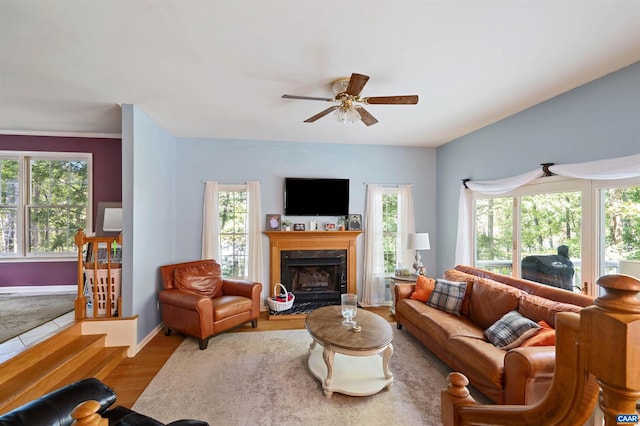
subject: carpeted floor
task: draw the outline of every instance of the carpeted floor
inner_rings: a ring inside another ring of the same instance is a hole
[[[14,296],[12,295],[0,296],[0,343],[10,339],[52,320],[74,309],[75,294],[56,294],[52,295]]]
[[[166,363],[134,405],[133,409],[164,422],[187,418],[203,420],[213,425],[316,425],[440,425],[440,391],[446,387],[446,376],[450,370],[408,333],[394,329],[394,353],[390,362],[390,369],[394,376],[394,383],[391,389],[367,397],[353,397],[336,393],[330,398],[325,397],[320,382],[310,374],[307,363],[310,338],[306,330],[275,331],[244,333],[226,333],[211,339],[208,349],[200,351],[196,339],[187,338]],[[483,403],[489,401],[473,389],[473,396]]]

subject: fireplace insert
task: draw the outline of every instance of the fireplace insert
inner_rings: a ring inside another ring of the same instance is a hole
[[[306,302],[317,302],[324,303],[331,302],[340,303],[340,294],[347,292],[347,264],[346,260],[347,254],[346,250],[293,250],[281,252],[281,283],[291,292],[295,294],[295,304]]]

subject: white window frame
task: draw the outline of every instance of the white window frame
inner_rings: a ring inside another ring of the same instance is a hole
[[[395,268],[397,268],[400,256],[400,247],[399,247],[401,239],[398,230],[398,223],[399,219],[398,214],[399,214],[398,207],[399,189],[397,188],[386,187],[382,189],[383,198],[386,195],[394,195],[396,198],[396,232],[394,233],[396,238],[395,256],[396,264]],[[391,271],[385,271],[385,277],[392,277],[395,273],[395,269]],[[392,233],[385,233],[383,230],[382,234],[383,242],[385,235],[389,235]],[[383,210],[383,224],[384,222],[384,211],[383,207],[384,205],[384,201],[381,207]]]
[[[592,189],[594,200],[592,208],[594,217],[599,219],[593,222],[593,233],[596,237],[594,239],[594,244],[597,248],[596,254],[597,254],[594,272],[594,276],[601,276],[605,274],[606,269],[606,261],[604,253],[605,248],[604,231],[605,224],[604,219],[605,206],[603,204],[603,190],[611,188],[615,188],[635,186],[640,186],[640,177],[635,178],[612,180],[604,180],[592,181]]]
[[[520,242],[521,212],[519,206],[521,196],[535,194],[561,192],[582,192],[582,202],[581,273],[582,283],[575,284],[586,287],[587,294],[597,295],[596,282],[597,278],[604,274],[605,269],[603,228],[604,210],[602,203],[602,190],[610,188],[636,186],[640,185],[640,178],[635,178],[615,180],[597,180],[577,179],[558,176],[540,178],[511,192],[498,195],[489,195],[473,192],[473,236],[472,240],[473,250],[473,263],[476,263],[476,200],[484,199],[512,197],[514,202],[512,254],[512,276],[521,277],[521,270],[520,261],[521,257]]]
[[[16,151],[0,151],[0,158],[18,160],[18,176],[19,186],[16,219],[17,225],[16,254],[0,254],[0,262],[67,261],[77,259],[77,250],[63,254],[59,253],[32,253],[28,251],[27,239],[28,235],[28,212],[30,205],[30,196],[31,182],[29,162],[33,159],[38,160],[50,160],[87,161],[87,209],[85,229],[92,229],[93,195],[93,176],[92,153],[72,152]]]
[[[245,268],[242,276],[225,276],[225,278],[238,279],[248,279],[249,257],[248,247],[249,241],[248,223],[249,221],[249,212],[245,211],[245,233],[243,234],[245,237]],[[247,184],[218,184],[218,200],[220,200],[220,194],[224,192],[247,192]],[[231,235],[222,232],[221,222],[218,222],[220,227],[219,237],[217,242],[218,246],[218,251],[222,258],[222,250],[221,241],[223,235]],[[220,201],[218,201],[218,211],[220,211]],[[218,260],[222,263],[222,259]],[[235,235],[241,235],[236,233]],[[219,215],[218,220],[220,220]]]
[[[511,194],[514,198],[514,211],[515,209],[513,234],[517,239],[513,242],[514,249],[512,254],[517,261],[514,265],[515,276],[521,277],[521,265],[522,253],[520,247],[521,214],[520,203],[520,197],[527,195],[556,193],[561,192],[580,192],[582,196],[581,208],[581,221],[582,225],[581,236],[581,275],[582,283],[575,283],[581,287],[591,281],[588,277],[593,277],[593,260],[592,256],[584,254],[590,253],[590,248],[594,247],[593,240],[592,223],[594,219],[590,211],[590,207],[592,204],[592,194],[590,181],[577,179],[568,178],[560,176],[542,177],[541,178],[529,184],[520,187]]]

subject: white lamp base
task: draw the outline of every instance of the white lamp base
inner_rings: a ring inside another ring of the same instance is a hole
[[[421,256],[417,250],[416,249],[415,261],[412,266],[413,266],[414,269],[416,274],[420,274],[421,270],[423,269],[423,265],[422,261]]]

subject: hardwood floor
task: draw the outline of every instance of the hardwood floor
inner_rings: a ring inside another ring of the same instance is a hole
[[[126,359],[102,381],[114,389],[117,395],[116,405],[120,405],[130,408],[176,349],[186,337],[175,333],[166,337],[162,331],[156,335],[135,357]],[[281,330],[304,329],[304,319],[288,319],[268,320],[268,312],[262,312],[256,329],[252,328],[250,324],[246,324],[228,332],[251,332]],[[388,307],[365,308],[381,316],[390,322],[395,322],[395,318],[390,312]],[[209,346],[215,343],[215,337],[211,339]]]

